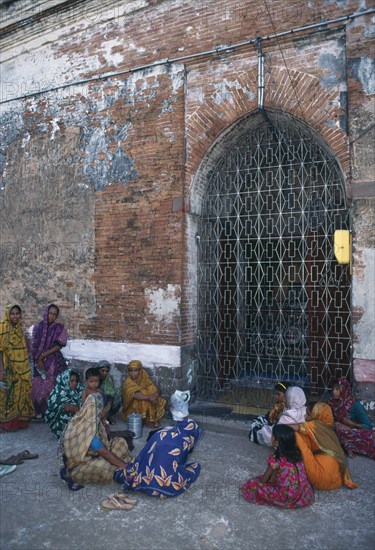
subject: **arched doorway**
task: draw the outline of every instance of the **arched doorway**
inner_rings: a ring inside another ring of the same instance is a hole
[[[349,212],[342,173],[338,164],[328,147],[314,131],[296,118],[279,112],[258,112],[251,116],[215,149],[215,158],[208,159],[198,233],[198,393],[200,398],[258,405],[262,404],[263,388],[272,387],[275,380],[284,380],[302,385],[314,394],[323,393],[335,376],[350,376],[351,364],[350,266],[337,264],[334,254],[334,232],[338,229],[350,229]]]

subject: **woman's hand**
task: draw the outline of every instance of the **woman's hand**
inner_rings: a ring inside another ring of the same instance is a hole
[[[268,483],[266,482],[270,481],[272,475],[274,471],[269,465],[266,471],[263,475],[261,481],[264,483]]]
[[[76,405],[70,404],[66,404],[64,407],[64,409],[66,412],[74,414],[79,411],[79,407]]]
[[[361,424],[354,422],[347,417],[346,417],[342,419],[342,423],[346,426],[351,428],[362,429],[363,426]]]

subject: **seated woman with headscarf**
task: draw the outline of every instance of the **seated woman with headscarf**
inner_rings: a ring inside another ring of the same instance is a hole
[[[152,428],[160,428],[159,420],[165,415],[166,401],[161,397],[158,389],[151,379],[139,360],[132,360],[128,365],[128,375],[123,385],[123,417],[126,421],[130,413],[137,413],[142,414],[145,424]]]
[[[341,378],[333,382],[332,394],[332,398],[330,402],[335,422],[334,427],[336,433],[341,444],[350,457],[354,457],[354,453],[365,455],[375,459],[375,434],[372,428],[371,422],[362,404],[353,396],[349,381],[343,378]]]
[[[305,421],[306,407],[306,397],[304,391],[300,387],[292,386],[287,388],[285,396],[286,403],[285,407],[277,419],[273,424],[298,424]],[[265,424],[257,433],[258,444],[272,446],[272,433],[273,425],[269,424]]]
[[[95,483],[110,483],[116,470],[125,466],[132,458],[125,439],[117,437],[109,441],[101,419],[103,408],[103,396],[98,393],[88,394],[84,405],[77,414],[71,419],[61,437],[61,449],[65,466],[60,473],[61,477],[66,481],[71,489],[76,490],[83,486],[76,484]]]
[[[55,387],[49,397],[48,402],[47,410],[44,417],[54,435],[59,438],[66,425],[79,410],[81,405],[81,396],[83,389],[79,382],[79,376],[76,370],[70,368],[57,376]]]
[[[332,411],[329,405],[322,402],[309,404],[305,423],[291,426],[296,430],[296,439],[297,445],[301,451],[308,479],[314,488],[321,490],[332,490],[340,488],[343,484],[352,489],[358,487],[351,479],[346,465],[346,461],[344,452],[333,429],[333,418]]]
[[[114,476],[114,480],[121,483],[125,492],[129,490],[140,491],[152,496],[156,496],[161,498],[177,496],[187,490],[198,478],[201,466],[197,463],[187,463],[188,456],[201,437],[202,432],[197,423],[189,417],[188,404],[190,397],[190,391],[176,391],[171,398],[171,409],[174,425],[161,428],[153,433],[144,447],[135,459],[122,470],[118,470]]]

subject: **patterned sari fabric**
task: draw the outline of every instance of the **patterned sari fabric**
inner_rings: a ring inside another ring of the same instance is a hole
[[[22,330],[21,321],[14,327],[10,320],[10,312],[14,304],[7,306],[4,318],[0,324],[0,350],[3,355],[4,373],[3,378],[3,382],[0,388],[0,426],[5,429],[14,430],[27,427],[29,419],[35,414],[32,400],[30,396],[31,386],[31,370],[28,355],[25,337]]]
[[[334,427],[336,433],[341,444],[345,451],[367,456],[375,460],[375,434],[373,430],[367,429],[361,429],[351,428],[338,422],[335,422]]]
[[[268,460],[268,466],[272,467],[273,472],[270,482],[262,483],[262,476],[257,476],[256,478],[248,480],[242,487],[242,493],[246,501],[259,505],[269,505],[284,508],[299,508],[311,505],[314,501],[314,492],[308,480],[303,462],[299,462],[295,464],[287,461],[285,457],[277,459],[271,454]]]
[[[154,433],[150,439],[138,455],[125,469],[117,471],[114,476],[115,481],[122,484],[125,491],[131,490],[144,492],[150,496],[157,496],[164,495],[168,497],[177,496],[187,490],[198,478],[200,471],[200,465],[196,463],[186,463],[188,456],[201,437],[202,432],[197,423],[188,417],[170,426],[163,428]]]
[[[37,413],[42,414],[46,411],[48,398],[55,385],[57,375],[67,369],[67,365],[60,350],[46,357],[44,364],[47,376],[44,380],[36,368],[35,369],[32,384],[32,397],[34,404]],[[48,323],[48,317],[49,305],[44,310],[43,320],[38,325],[34,326],[32,338],[32,353],[35,366],[40,355],[57,345],[61,348],[66,345],[68,337],[66,330],[62,324],[55,322],[51,324]]]
[[[301,451],[308,478],[313,487],[322,490],[333,490],[339,488],[343,484],[352,489],[358,487],[351,479],[346,464],[345,454],[333,429],[333,418],[332,411],[329,405],[325,403],[317,403],[314,407],[311,413],[311,421],[299,425],[299,430],[296,434],[296,442]]]
[[[375,459],[375,435],[372,429],[372,425],[362,405],[353,397],[349,381],[341,377],[338,381],[340,389],[340,395],[338,399],[332,398],[330,402],[335,421],[334,428],[341,444],[346,452],[365,455]],[[343,421],[347,418],[364,426],[361,428],[354,428],[346,426]]]
[[[165,416],[166,400],[159,396],[155,403],[145,400],[138,400],[134,398],[134,394],[138,392],[148,395],[150,395],[158,391],[157,387],[152,381],[145,369],[142,366],[141,362],[134,360],[131,364],[137,364],[141,370],[137,380],[133,380],[128,376],[123,385],[123,417],[125,421],[130,413],[137,413],[142,414],[144,420],[147,418],[152,422],[157,422]]]
[[[109,442],[103,425],[101,421],[101,414],[103,410],[103,400],[102,395],[98,393],[87,395],[84,405],[81,409],[70,421],[61,437],[64,460],[71,478],[75,482],[80,484],[93,483],[110,483],[117,468],[106,460],[90,450],[90,446],[93,438],[96,435],[104,445],[108,449],[113,452],[116,456],[125,462],[129,462],[132,458],[125,439],[121,438],[114,438]]]
[[[79,383],[76,389],[71,389],[70,384],[70,378],[72,374],[79,374],[73,369],[68,369],[57,376],[56,384],[49,397],[47,410],[45,414],[45,420],[48,424],[52,432],[56,437],[60,437],[61,434],[66,425],[75,414],[65,411],[65,405],[71,404],[72,405],[81,406],[81,396],[83,388]]]

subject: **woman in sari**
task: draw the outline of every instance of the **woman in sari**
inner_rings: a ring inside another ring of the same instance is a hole
[[[125,466],[132,458],[125,439],[120,437],[114,438],[109,441],[101,419],[103,408],[103,396],[99,393],[88,394],[84,405],[77,414],[71,419],[61,437],[61,447],[65,466],[60,473],[61,477],[66,481],[71,488],[71,482],[76,484],[95,483],[110,483],[116,470]]]
[[[177,391],[171,396],[171,409],[174,425],[165,427],[150,433],[151,437],[135,459],[114,474],[114,480],[122,484],[122,488],[126,492],[130,490],[139,491],[151,496],[163,498],[177,496],[186,491],[198,478],[201,466],[197,463],[187,463],[188,456],[201,437],[202,432],[197,423],[189,417],[188,404],[190,397],[190,391],[181,392]]]
[[[68,369],[57,376],[56,384],[49,397],[47,410],[45,414],[45,419],[54,435],[59,438],[66,425],[80,408],[81,404],[81,396],[83,388],[79,383],[79,377],[78,372],[73,369]]]
[[[67,368],[65,360],[60,350],[66,345],[68,336],[64,326],[56,321],[59,314],[59,309],[55,304],[51,304],[45,308],[43,319],[41,322],[34,326],[32,337],[32,353],[35,366],[31,395],[33,400],[37,418],[42,418],[47,408],[47,404],[48,398],[55,384],[57,376]]]
[[[333,428],[333,417],[331,408],[327,403],[319,402],[311,405],[308,411],[307,417],[308,421],[302,424],[292,426],[296,431],[296,442],[302,454],[308,479],[314,488],[321,490],[332,490],[340,488],[343,484],[352,489],[358,487],[351,480],[346,464],[345,454],[338,440]]]
[[[159,421],[165,414],[166,401],[160,395],[158,389],[151,379],[139,360],[132,360],[128,365],[128,375],[123,385],[123,417],[126,421],[130,413],[137,413],[142,414],[145,424],[152,428],[160,428]]]
[[[372,425],[361,403],[354,398],[349,381],[341,377],[333,383],[332,398],[330,403],[335,421],[334,428],[340,442],[344,449],[350,457],[354,457],[354,453],[368,456],[375,459],[375,435],[372,429]]]
[[[26,342],[21,323],[21,308],[17,305],[14,304],[7,306],[4,317],[0,325],[0,431],[12,431],[28,427],[29,420],[34,414],[34,407],[30,396],[31,386],[31,371]]]

